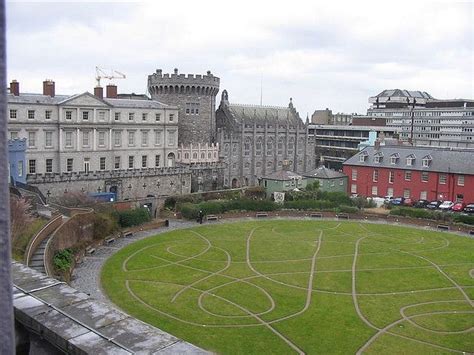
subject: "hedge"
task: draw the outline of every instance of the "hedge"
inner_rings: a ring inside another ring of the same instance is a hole
[[[453,216],[445,212],[437,211],[431,211],[423,209],[412,208],[408,207],[393,207],[390,211],[390,215],[396,215],[400,216],[418,218],[436,220],[451,221]]]
[[[453,219],[455,222],[462,223],[470,225],[474,225],[474,216],[473,216],[457,214],[455,215],[454,215]]]
[[[287,209],[308,210],[333,210],[336,206],[335,202],[324,200],[294,200],[292,201],[285,201],[283,206]]]
[[[198,217],[199,210],[202,210],[204,215],[213,214],[220,214],[229,211],[270,211],[278,209],[279,206],[273,202],[268,200],[255,200],[242,198],[244,199],[228,200],[221,200],[207,201],[196,204],[190,203],[183,203],[177,206],[177,208],[181,213],[184,218],[190,219],[194,219]]]
[[[129,227],[142,224],[151,220],[151,217],[148,208],[138,208],[133,210],[121,211],[117,212],[118,220],[119,225],[123,228],[125,227]]]

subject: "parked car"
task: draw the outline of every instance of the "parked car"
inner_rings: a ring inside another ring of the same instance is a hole
[[[409,198],[405,198],[403,204],[405,206],[413,206],[414,204],[414,203],[413,199]]]
[[[430,202],[431,201],[425,200],[418,200],[414,205],[415,208],[426,208],[427,206]]]
[[[474,203],[468,203],[464,209],[464,212],[467,213],[474,213]]]
[[[405,200],[403,197],[396,197],[398,198],[393,198],[390,202],[390,204],[398,206],[403,205]]]
[[[456,203],[452,206],[451,210],[455,212],[462,212],[466,206],[466,204],[462,202],[458,202]]]
[[[431,209],[437,209],[440,205],[443,202],[439,201],[431,201],[426,207],[426,208]]]
[[[390,200],[393,200],[393,196],[385,196],[384,198],[384,202],[388,204],[392,201]]]
[[[448,211],[453,207],[454,203],[451,201],[444,201],[437,207],[441,210],[444,211]]]

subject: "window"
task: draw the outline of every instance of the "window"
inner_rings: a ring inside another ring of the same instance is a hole
[[[427,156],[422,159],[422,166],[425,167],[429,167],[431,163],[432,159],[430,155]]]
[[[373,172],[373,182],[378,182],[378,179],[379,173],[377,169],[376,168]]]
[[[101,170],[105,170],[106,168],[106,157],[100,157],[99,168]]]
[[[84,131],[83,134],[83,147],[88,147],[89,145],[90,132],[88,131]]]
[[[72,147],[72,132],[65,132],[65,146],[68,147]]]
[[[103,111],[99,111],[98,113],[98,117],[99,121],[105,121],[105,112]]]
[[[68,158],[66,162],[66,171],[68,172],[72,172],[73,170],[73,158]]]
[[[283,137],[280,137],[278,140],[277,149],[277,153],[278,155],[282,155],[283,153],[284,146],[284,142]]]
[[[50,110],[46,110],[45,113],[45,119],[47,120],[51,119],[52,111]]]
[[[420,199],[422,200],[426,200],[427,198],[427,191],[421,191],[420,194]]]
[[[33,148],[36,146],[36,132],[28,132],[28,147]]]
[[[15,140],[13,139],[18,139],[18,132],[14,131],[10,132],[10,139]]]
[[[146,168],[147,166],[147,156],[145,155],[143,156],[142,157],[142,168]]]
[[[71,120],[72,118],[72,111],[68,110],[67,112],[66,110],[66,120]]]
[[[342,179],[339,180],[339,185],[342,186],[344,185],[344,180]]]
[[[16,119],[17,117],[17,110],[15,110],[11,109],[10,112],[10,119]]]
[[[424,182],[428,182],[429,178],[429,173],[425,171],[426,172],[422,172],[421,177],[421,181]]]
[[[412,173],[411,171],[405,171],[405,181],[411,181]]]
[[[156,122],[160,122],[161,120],[161,114],[160,113],[156,113],[155,116],[155,120]]]
[[[393,198],[393,188],[387,188],[387,196],[392,196]]]
[[[262,139],[263,138],[259,137],[256,142],[256,148],[255,153],[258,157],[259,156],[262,154]]]
[[[88,120],[89,118],[89,112],[87,111],[83,111],[82,114],[82,119],[84,120]]]
[[[155,140],[154,144],[158,146],[159,145],[161,145],[161,137],[162,131],[155,131]]]
[[[84,158],[84,171],[86,174],[89,173],[90,169],[90,158]]]
[[[46,173],[52,173],[53,171],[53,159],[46,159]]]
[[[392,171],[389,172],[389,177],[388,182],[392,184],[394,183],[394,179],[395,173]]]
[[[36,160],[34,159],[30,159],[28,162],[28,168],[29,174],[35,174],[36,172]]]
[[[357,186],[356,184],[352,184],[351,187],[351,193],[356,194],[357,192]]]
[[[128,145],[130,146],[134,146],[135,142],[135,132],[133,131],[129,131],[128,134]]]
[[[121,113],[119,112],[115,112],[114,116],[114,120],[116,121],[120,121]]]
[[[379,155],[374,156],[374,163],[381,163],[382,161],[383,156],[381,154],[377,154]]]
[[[457,180],[457,185],[460,186],[464,186],[464,175],[458,175]]]
[[[169,131],[168,134],[168,144],[169,146],[173,146],[175,143],[175,132],[173,131]]]
[[[99,131],[98,142],[99,147],[104,147],[105,145],[105,132],[103,131]]]
[[[27,114],[28,119],[34,119],[35,117],[35,110],[29,110],[28,109]]]
[[[357,179],[357,169],[352,169],[352,175],[351,177],[353,181],[356,181]]]
[[[119,156],[115,156],[114,159],[114,168],[116,169],[120,169],[121,163],[121,157]]]
[[[251,142],[250,138],[248,136],[245,140],[244,145],[244,155],[248,156],[250,154]]]
[[[174,114],[170,114],[169,117],[169,121],[172,122],[174,121]]]
[[[45,147],[49,148],[53,146],[52,141],[52,136],[53,132],[45,132]]]
[[[408,166],[412,166],[414,162],[415,158],[412,156],[408,156],[410,157],[407,157],[406,161],[406,165]]]
[[[363,154],[359,155],[359,162],[365,162],[367,157],[367,154]]]
[[[18,161],[17,169],[18,171],[17,170],[18,177],[22,177],[23,175],[23,161],[21,160]]]
[[[372,196],[377,196],[378,194],[378,187],[376,186],[372,186]]]
[[[445,174],[440,174],[439,177],[439,184],[446,184],[447,179],[447,175]]]
[[[142,146],[148,146],[148,131],[142,131]]]
[[[409,190],[411,189],[404,189],[404,192],[403,197],[406,198],[410,198],[411,191]]]
[[[130,113],[128,114],[129,120],[129,121],[133,121],[134,119],[134,113]]]
[[[155,155],[155,167],[159,167],[160,165],[160,155]]]
[[[147,121],[147,118],[148,114],[146,113],[142,113],[142,121]]]
[[[128,163],[128,167],[129,169],[133,169],[134,167],[134,156],[129,156]]]
[[[114,146],[118,146],[117,147],[121,146],[121,141],[122,133],[119,131],[115,131],[114,134]]]

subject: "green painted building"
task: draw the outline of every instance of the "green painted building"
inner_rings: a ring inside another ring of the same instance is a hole
[[[269,175],[263,177],[260,181],[260,185],[264,187],[266,191],[267,198],[271,197],[274,192],[283,192],[292,191],[296,189],[300,190],[306,187],[307,180],[301,175],[291,171],[287,170],[282,170],[273,173]]]
[[[327,168],[325,166],[321,166],[307,173],[303,174],[303,176],[307,182],[307,184],[311,184],[315,181],[319,181],[319,188],[321,191],[336,192],[342,192],[347,193],[347,183],[348,179],[346,175],[340,172]]]

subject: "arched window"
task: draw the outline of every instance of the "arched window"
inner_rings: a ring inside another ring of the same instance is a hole
[[[251,138],[247,137],[246,136],[244,143],[244,155],[246,155],[246,156],[250,155],[250,151],[252,142]]]
[[[288,144],[288,154],[289,156],[293,155],[294,151],[295,139],[294,137],[290,137]]]
[[[224,145],[224,149],[225,155],[228,155],[229,151],[229,143],[227,143]]]
[[[274,142],[273,138],[270,137],[267,141],[266,148],[266,155],[269,156],[273,155],[273,150]]]
[[[197,153],[195,151],[193,154],[193,159],[197,159],[198,157]]]
[[[279,155],[283,155],[284,147],[284,139],[281,135],[278,140],[277,153]]]
[[[205,159],[205,153],[201,153],[201,159]]]
[[[174,153],[169,153],[167,157],[168,159],[168,167],[173,167],[175,162],[175,157]]]
[[[301,154],[303,154],[304,144],[304,138],[302,137],[301,136],[298,140],[298,144],[297,148],[299,156]]]
[[[186,158],[184,159],[189,159],[189,153],[185,153],[184,157]]]
[[[258,137],[260,138],[257,138],[256,145],[256,150],[255,154],[258,156],[262,155],[262,149],[263,141],[262,137]]]

